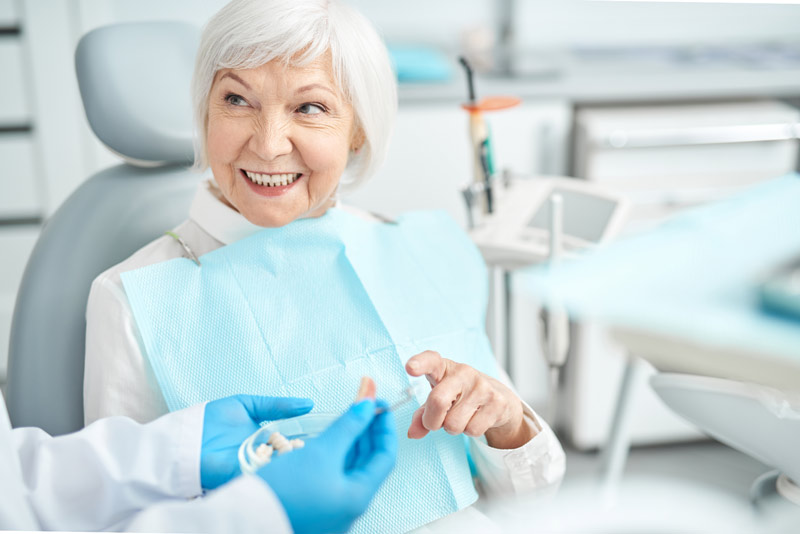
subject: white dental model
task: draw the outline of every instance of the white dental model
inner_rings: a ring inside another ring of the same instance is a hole
[[[305,444],[303,440],[299,439],[288,439],[278,432],[273,432],[267,442],[260,444],[254,452],[258,460],[262,465],[268,463],[271,459],[273,452],[277,451],[278,455],[297,449],[302,448]]]
[[[275,451],[279,455],[304,447],[305,442],[301,439],[288,439],[278,432],[273,432],[270,436],[266,443],[261,444],[254,450],[255,460],[259,467],[265,465],[271,461],[272,456]],[[365,398],[375,399],[376,386],[374,381],[369,376],[362,377],[356,399],[357,402]],[[413,398],[411,386],[405,390],[405,397],[389,408],[390,410],[404,403]],[[387,409],[385,408],[378,408],[378,414]]]

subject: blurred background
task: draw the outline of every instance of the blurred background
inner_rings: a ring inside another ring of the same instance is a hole
[[[632,201],[630,231],[643,228],[675,212],[729,194],[742,186],[797,170],[800,127],[800,5],[760,4],[617,2],[569,0],[407,0],[402,2],[351,0],[383,33],[394,59],[399,81],[399,113],[391,151],[381,173],[347,200],[390,216],[412,209],[445,209],[465,227],[467,218],[459,189],[473,178],[467,115],[459,106],[468,98],[465,77],[456,60],[460,54],[469,58],[475,68],[477,96],[512,95],[522,98],[522,106],[488,115],[495,153],[495,168],[528,175],[570,176],[593,182]],[[66,1],[0,0],[0,251],[0,386],[5,382],[8,333],[17,287],[27,258],[44,221],[80,183],[95,172],[121,161],[94,137],[85,119],[74,72],[74,49],[80,37],[91,29],[117,22],[148,20],[184,20],[200,26],[226,2],[222,0],[72,0]],[[625,358],[604,330],[586,324],[571,329],[571,353],[563,377],[563,410],[554,426],[577,451],[595,451],[606,439]],[[508,366],[523,397],[536,408],[546,403],[546,372],[535,325],[538,307],[513,287],[511,347],[495,347],[508,355]],[[632,411],[632,442],[643,445],[700,438],[700,434],[661,405],[656,396],[643,389]],[[515,277],[514,286],[525,283],[522,275]]]

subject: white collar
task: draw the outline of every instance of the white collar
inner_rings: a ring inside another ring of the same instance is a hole
[[[195,222],[207,233],[215,239],[225,245],[233,243],[256,233],[264,228],[250,222],[238,212],[223,202],[217,186],[212,179],[204,180],[199,184],[191,205],[189,216]],[[356,215],[366,220],[379,221],[374,215],[354,207],[345,205],[337,198],[333,207],[338,208]]]
[[[250,222],[238,212],[221,201],[215,193],[216,186],[211,179],[200,181],[191,206],[189,216],[194,221],[208,234],[225,245],[230,244],[250,236],[261,230],[262,228]]]

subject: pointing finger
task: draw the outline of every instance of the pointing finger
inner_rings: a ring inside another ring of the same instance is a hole
[[[432,351],[425,351],[410,358],[406,365],[406,371],[412,376],[419,376],[426,375],[433,385],[437,384],[443,379],[454,364],[452,361],[441,357],[439,353]]]

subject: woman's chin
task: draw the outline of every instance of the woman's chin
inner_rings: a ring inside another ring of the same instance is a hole
[[[317,209],[310,212],[305,210],[282,210],[276,207],[274,207],[268,211],[255,209],[251,210],[244,209],[239,211],[249,222],[257,226],[268,228],[278,228],[289,224],[299,219],[317,217],[321,216],[327,211],[327,207]]]
[[[301,217],[298,216],[292,216],[288,214],[284,215],[270,213],[270,214],[259,213],[253,214],[241,213],[252,224],[265,228],[276,228],[284,226]]]
[[[271,198],[267,199],[253,195],[248,195],[243,198],[238,198],[235,209],[251,223],[264,228],[275,228],[284,226],[298,219],[318,217],[324,215],[334,203],[330,201],[321,203],[311,202],[306,198],[295,198],[285,195],[280,198]],[[308,205],[312,204],[311,210]]]

